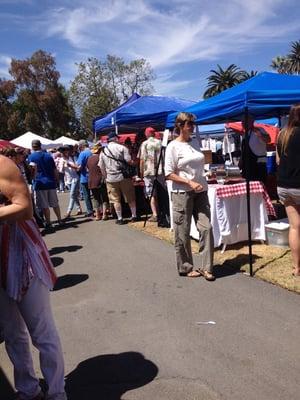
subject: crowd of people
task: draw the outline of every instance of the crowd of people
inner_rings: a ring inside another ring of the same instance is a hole
[[[208,281],[216,280],[213,274],[214,240],[210,218],[210,207],[207,194],[208,186],[204,169],[205,159],[198,140],[192,137],[195,121],[193,113],[178,113],[175,124],[176,138],[168,144],[165,155],[164,166],[160,162],[162,145],[153,128],[148,127],[145,132],[145,139],[136,150],[130,142],[121,145],[115,132],[109,133],[106,147],[99,142],[90,147],[86,140],[80,140],[78,147],[66,146],[53,153],[44,151],[39,140],[33,140],[31,153],[19,148],[6,149],[0,157],[0,239],[1,249],[0,272],[0,331],[4,339],[7,352],[14,366],[15,385],[20,400],[63,400],[67,398],[64,387],[64,364],[60,340],[53,320],[49,298],[49,292],[53,287],[56,277],[47,249],[34,218],[42,220],[46,229],[51,229],[50,208],[55,212],[58,225],[63,225],[75,209],[77,214],[82,214],[81,197],[85,203],[85,216],[100,220],[107,220],[113,207],[118,225],[124,225],[122,198],[128,203],[132,222],[137,220],[135,191],[132,178],[144,180],[144,194],[149,199],[152,212],[151,221],[156,222],[158,213],[156,181],[164,185],[166,180],[170,181],[171,189],[177,270],[179,275],[194,278],[202,276]],[[280,133],[277,146],[278,178],[278,195],[285,207],[290,224],[289,239],[293,262],[293,276],[300,276],[300,104],[291,108],[287,127]],[[265,144],[269,140],[267,136],[254,130],[251,124],[250,146],[252,171],[256,168],[258,176],[249,175],[251,179],[262,179],[265,175]],[[29,345],[29,337],[40,353],[40,366],[47,385],[47,393],[45,398],[35,375]],[[199,266],[195,269],[191,250],[190,227],[193,217],[199,232]],[[57,193],[68,191],[70,199],[66,213],[62,218]]]

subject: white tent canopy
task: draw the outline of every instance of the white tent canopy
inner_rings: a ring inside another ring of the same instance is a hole
[[[31,149],[31,144],[33,140],[40,140],[43,149],[47,149],[52,148],[57,146],[57,143],[54,142],[46,138],[40,136],[29,131],[15,139],[11,140],[11,143],[24,148]]]
[[[75,140],[65,136],[62,136],[60,137],[56,139],[55,139],[54,143],[66,145],[70,145],[74,146],[74,145],[78,144],[78,141]]]

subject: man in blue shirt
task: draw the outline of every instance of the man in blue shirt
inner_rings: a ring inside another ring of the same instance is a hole
[[[80,152],[76,163],[78,167],[78,171],[80,172],[80,183],[86,207],[86,216],[89,216],[87,217],[93,216],[93,209],[90,195],[90,191],[88,188],[88,180],[87,161],[90,156],[92,156],[92,152],[89,148],[88,143],[86,140],[80,140],[78,145]]]
[[[35,199],[37,208],[42,211],[46,221],[46,228],[51,227],[50,212],[50,207],[52,207],[57,217],[58,223],[60,226],[62,223],[61,218],[61,214],[56,191],[58,179],[58,173],[52,156],[48,153],[42,150],[40,140],[32,140],[32,149],[33,151],[28,158],[30,164],[34,169],[33,189],[35,194]]]

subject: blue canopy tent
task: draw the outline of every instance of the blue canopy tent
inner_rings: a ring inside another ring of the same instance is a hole
[[[279,117],[288,114],[290,107],[294,104],[300,102],[300,76],[264,72],[254,77],[207,100],[198,103],[181,111],[191,112],[196,115],[196,124],[213,124],[223,122],[228,122],[245,120],[245,137],[247,197],[248,240],[249,252],[250,275],[253,276],[252,265],[252,254],[250,202],[250,188],[248,176],[249,166],[249,117],[250,115],[256,119],[261,119],[273,117]],[[167,127],[173,127],[177,114],[174,113],[167,118]]]
[[[107,114],[103,116],[99,116],[93,119],[93,131],[96,133],[101,131],[105,132],[105,130],[111,130],[113,126],[114,128],[115,122],[115,117],[116,113],[122,109],[124,107],[128,106],[142,96],[138,95],[140,94],[134,93],[128,100]]]
[[[300,90],[300,76],[292,75],[286,75],[268,72],[264,72],[242,83],[224,91],[218,95],[196,104],[181,111],[191,112],[197,116],[196,124],[214,124],[224,122],[240,121],[244,117],[246,107],[251,115],[256,119],[262,119],[281,116],[287,114],[291,105],[296,103],[300,100],[299,96]],[[177,113],[173,113],[168,116],[167,123],[167,127],[173,127]]]
[[[161,130],[165,128],[166,120],[167,116],[174,111],[178,111],[191,106],[194,102],[174,97],[154,96],[140,96],[133,101],[129,101],[102,118],[95,118],[94,123],[94,131],[97,133],[101,133],[111,129],[114,124],[118,126],[118,130],[135,131],[145,129],[148,125],[158,130]],[[112,117],[113,119],[113,125],[112,122]]]

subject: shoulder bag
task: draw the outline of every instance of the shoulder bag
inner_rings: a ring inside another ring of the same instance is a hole
[[[119,159],[115,158],[107,146],[104,150],[104,154],[109,158],[120,163],[120,173],[123,175],[124,179],[131,178],[136,175],[136,169],[135,167],[131,165],[123,159]],[[108,155],[105,151],[107,149],[111,156]]]

